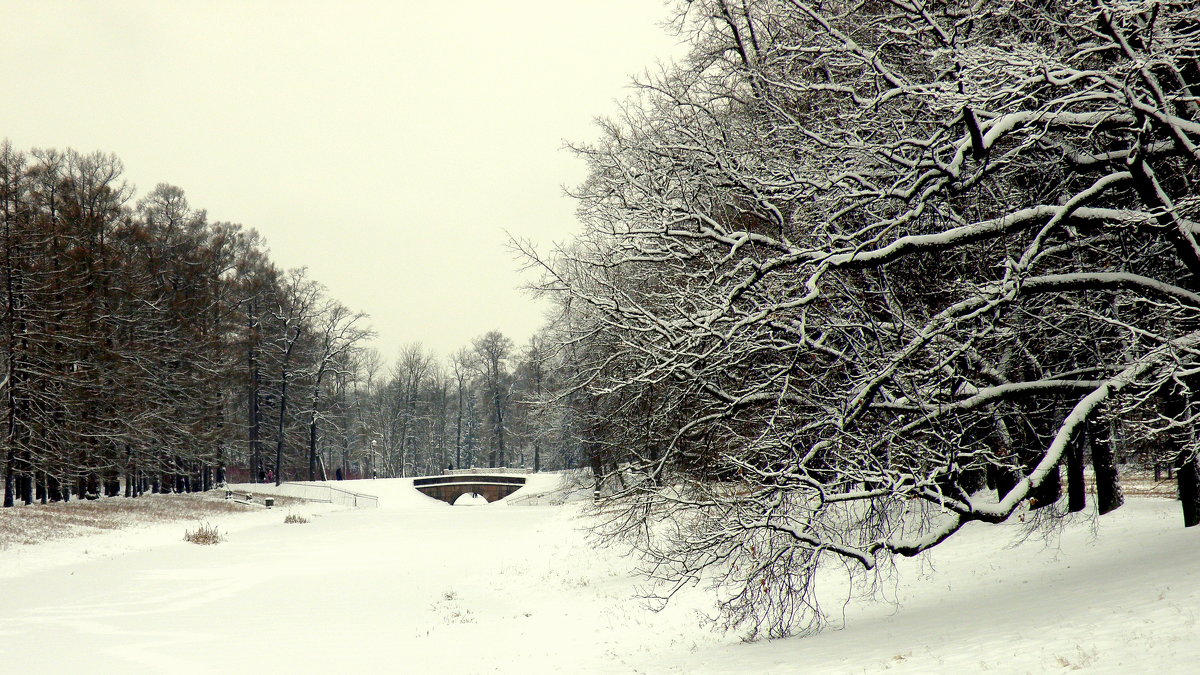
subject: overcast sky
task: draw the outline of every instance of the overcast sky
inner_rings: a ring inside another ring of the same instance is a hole
[[[281,268],[304,266],[341,302],[370,314],[380,351],[391,361],[402,344],[418,341],[444,355],[493,328],[523,343],[542,321],[543,309],[517,288],[523,280],[505,245],[505,231],[549,245],[575,233],[574,206],[561,189],[583,179],[583,165],[563,148],[563,141],[595,139],[594,117],[612,113],[632,77],[677,51],[676,41],[659,26],[668,13],[660,0],[465,0],[300,2],[280,0],[213,2],[0,0],[4,56],[0,61],[0,133],[18,148],[51,147],[115,153],[125,164],[127,178],[142,195],[161,181],[184,188],[192,205],[207,209],[210,219],[238,222],[261,231]]]

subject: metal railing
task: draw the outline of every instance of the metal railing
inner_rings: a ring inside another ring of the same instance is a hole
[[[525,476],[503,475],[494,475],[490,473],[477,473],[475,474],[457,474],[438,476],[413,478],[413,485],[418,488],[439,485],[488,484],[495,485],[523,485],[527,482]]]
[[[268,495],[276,495],[296,498],[308,501],[330,503],[359,508],[378,508],[378,497],[346,490],[330,486],[305,483],[285,482],[277,486],[268,484],[238,485],[236,491],[248,491]]]
[[[473,468],[447,470],[446,475],[493,474],[527,474],[532,473],[532,469],[525,468],[493,467],[471,467]]]

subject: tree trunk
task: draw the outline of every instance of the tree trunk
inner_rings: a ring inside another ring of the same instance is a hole
[[[1083,447],[1082,439],[1079,433],[1067,449],[1067,475],[1068,497],[1068,512],[1080,512],[1086,508],[1086,488],[1084,476]]]
[[[250,462],[251,482],[259,483],[259,474],[262,470],[261,444],[260,437],[260,383],[258,363],[255,347],[255,303],[252,297],[247,308],[247,365],[249,377],[247,397],[247,413],[248,441],[250,453]]]
[[[1088,424],[1085,429],[1089,442],[1095,475],[1098,510],[1100,515],[1108,513],[1120,507],[1124,502],[1124,497],[1119,480],[1118,472],[1110,443],[1100,440],[1095,432],[1093,425]]]
[[[506,455],[504,433],[504,420],[502,400],[497,377],[497,385],[494,391],[494,403],[496,419],[496,426],[495,431],[497,438],[497,462],[493,462],[493,466],[506,466]]]
[[[1200,473],[1198,473],[1197,459],[1195,453],[1188,456],[1181,455],[1175,465],[1179,498],[1182,506],[1185,527],[1191,527],[1200,524]]]
[[[588,454],[589,464],[593,474],[594,483],[593,496],[593,500],[596,501],[600,499],[603,484],[604,472],[602,460],[599,453],[593,448],[589,448]]]
[[[27,472],[21,475],[22,485],[22,500],[26,506],[34,503],[34,482],[32,473]]]
[[[317,416],[315,413],[316,400],[314,398],[314,412],[310,418],[308,445],[308,481],[315,481],[317,473],[317,463],[318,459],[317,454],[318,425]]]
[[[278,428],[277,429],[275,467],[275,486],[281,485],[282,480],[282,460],[284,447],[285,425],[287,402],[287,395],[288,381],[286,373],[286,360],[285,362],[285,374],[282,380],[279,408]]]
[[[463,389],[461,379],[458,385],[458,404],[456,414],[456,424],[455,465],[457,469],[462,469],[462,456],[461,458],[462,442],[463,408]]]
[[[5,473],[5,487],[3,505],[5,507],[14,507],[15,483],[12,468],[13,464],[11,460],[12,454],[11,448],[9,454],[10,459],[7,463]]]
[[[1014,470],[1010,467],[999,465],[989,465],[988,472],[990,478],[989,483],[993,485],[997,493],[998,500],[1003,500],[1008,493],[1018,484],[1018,479]]]

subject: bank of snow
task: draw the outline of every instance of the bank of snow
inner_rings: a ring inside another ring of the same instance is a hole
[[[187,500],[209,499],[220,501],[219,492],[205,494],[171,495],[145,495],[132,502],[123,497],[107,498],[95,502],[81,501],[49,506],[69,516],[72,509],[85,508],[103,512],[103,523],[96,527],[68,527],[66,533],[46,532],[46,540],[39,543],[15,543],[0,540],[0,592],[5,587],[6,579],[17,578],[27,574],[90,560],[118,558],[131,552],[165,546],[173,547],[181,543],[185,532],[204,525],[216,527],[219,532],[226,535],[276,522],[288,513],[310,516],[336,509],[327,503],[290,502],[286,507],[266,509],[261,503],[236,507],[225,511],[204,510],[191,519],[182,515]],[[143,506],[159,500],[174,500],[167,517],[150,507],[146,512],[125,506]],[[42,505],[14,506],[18,510],[35,510],[48,508]],[[42,529],[54,530],[55,520],[47,518]]]
[[[453,507],[416,493],[409,480],[343,481],[335,486],[381,497],[378,509],[326,509],[302,525],[284,525],[282,512],[265,512],[217,546],[205,547],[126,533],[125,552],[102,559],[81,559],[46,570],[24,567],[0,582],[8,610],[0,622],[0,663],[16,672],[23,667],[96,668],[112,673],[135,667],[160,672],[211,672],[233,668],[261,672],[398,672],[635,673],[958,672],[968,671],[1043,672],[1079,667],[1093,670],[1187,672],[1193,668],[1200,581],[1196,573],[1197,532],[1180,528],[1176,502],[1140,499],[1103,518],[1099,539],[1083,521],[1068,527],[1059,546],[1009,546],[1019,526],[971,527],[936,550],[931,562],[903,561],[906,573],[894,591],[901,605],[850,604],[843,628],[811,638],[742,645],[737,636],[711,633],[697,613],[709,600],[701,590],[689,590],[663,613],[648,612],[635,598],[638,581],[618,551],[593,547],[578,527],[586,521],[579,504],[554,505],[553,478],[537,477],[516,499],[476,508]]]

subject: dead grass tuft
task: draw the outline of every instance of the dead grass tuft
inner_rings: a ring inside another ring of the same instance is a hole
[[[189,530],[185,530],[184,540],[193,543],[203,545],[213,545],[219,543],[222,539],[217,527],[206,523],[201,523],[195,531]]]
[[[286,524],[304,524],[310,521],[306,518],[294,513],[290,513],[285,517],[284,522]]]

